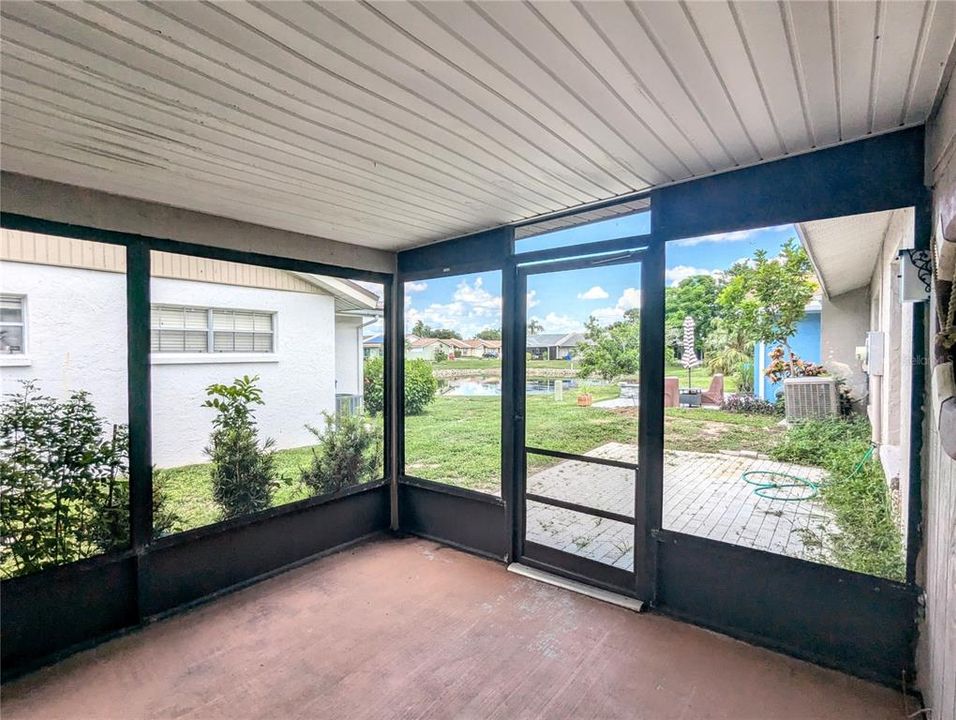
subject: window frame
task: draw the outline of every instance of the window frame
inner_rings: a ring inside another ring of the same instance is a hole
[[[1,293],[0,298],[3,301],[14,300],[19,301],[21,322],[13,322],[0,320],[0,329],[7,327],[21,327],[21,341],[20,350],[16,352],[0,352],[0,358],[16,361],[24,361],[28,356],[28,314],[27,295],[20,293]]]
[[[212,358],[228,358],[222,361],[245,361],[250,358],[266,360],[276,355],[278,347],[278,312],[274,310],[257,310],[242,308],[229,308],[212,306],[180,305],[165,303],[150,303],[150,357],[154,360],[182,361],[189,358],[198,357],[208,362],[216,362]],[[200,311],[205,314],[205,330],[196,329],[191,331],[184,326],[182,329],[166,328],[173,332],[205,332],[205,348],[201,350],[187,350],[172,350],[152,350],[154,333],[162,333],[163,329],[153,324],[156,310]],[[269,316],[271,329],[268,333],[255,331],[250,332],[231,330],[215,330],[215,316],[216,312],[230,313],[234,318],[236,313],[247,313],[255,320],[256,315]],[[235,336],[239,334],[252,336],[253,340],[253,350],[215,350],[217,333],[232,334],[234,348]],[[271,347],[267,350],[254,350],[255,338],[259,335],[269,335]]]

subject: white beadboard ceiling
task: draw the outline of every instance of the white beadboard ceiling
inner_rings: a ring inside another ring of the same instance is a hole
[[[6,0],[0,6],[2,18],[2,169],[365,246],[400,249],[923,122],[935,100],[956,35],[956,2],[318,2],[43,3]]]

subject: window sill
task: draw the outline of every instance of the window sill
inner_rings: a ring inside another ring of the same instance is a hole
[[[216,364],[259,363],[278,363],[280,358],[274,353],[150,353],[150,361],[152,365]]]
[[[0,367],[28,367],[32,365],[32,361],[28,356],[20,355],[0,355]]]

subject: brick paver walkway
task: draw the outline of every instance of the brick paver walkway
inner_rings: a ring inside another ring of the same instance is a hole
[[[805,530],[817,531],[832,522],[819,499],[791,501],[758,497],[740,475],[753,469],[778,471],[820,482],[825,472],[819,469],[754,458],[680,451],[665,451],[663,525],[667,529],[803,559],[809,554],[803,542]],[[529,540],[629,570],[633,568],[633,529],[631,525],[528,501],[526,533]],[[633,515],[634,475],[632,471],[580,461],[564,461],[528,477],[528,492],[629,516]],[[587,454],[591,456],[637,462],[637,446],[610,442]],[[800,497],[806,490],[779,491],[780,497]]]

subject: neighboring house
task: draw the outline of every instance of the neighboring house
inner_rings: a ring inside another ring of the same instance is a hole
[[[897,505],[897,513],[904,535],[908,508],[908,463],[910,451],[910,414],[913,353],[912,340],[912,304],[900,296],[899,253],[914,246],[914,211],[909,208],[798,224],[796,229],[811,261],[822,292],[817,313],[809,312],[791,342],[796,352],[804,359],[823,364],[829,374],[842,379],[859,405],[864,406],[873,428],[873,439]],[[773,400],[775,388],[765,383],[758,363],[766,363],[766,347],[755,352],[755,386],[762,397]]]
[[[573,359],[578,345],[585,340],[585,334],[577,332],[559,334],[540,334],[527,336],[526,349],[534,360],[544,360]]]
[[[486,340],[478,338],[462,341],[467,348],[462,351],[461,357],[474,357],[479,358],[486,357],[499,357],[501,349],[501,341],[497,340]]]
[[[456,351],[463,349],[457,344],[461,342],[454,339],[426,338],[421,338],[414,336],[409,336],[406,340],[406,357],[410,359],[425,359],[433,362],[437,353],[444,353],[446,357],[453,357]]]
[[[806,314],[798,324],[796,333],[790,338],[790,349],[802,360],[819,364],[821,360],[821,314],[822,306],[820,297],[815,297],[806,306]],[[756,397],[773,402],[783,389],[782,381],[775,383],[765,376],[765,372],[770,362],[769,355],[776,345],[759,342],[754,347],[754,385]]]
[[[255,408],[261,436],[274,438],[279,449],[315,443],[305,425],[322,426],[322,412],[356,407],[361,396],[363,371],[362,328],[382,316],[379,297],[358,284],[342,279],[153,251],[151,258],[151,332],[153,463],[162,467],[204,462],[214,411],[203,407],[207,385],[228,382],[241,375],[258,375],[265,405]],[[3,229],[0,235],[0,287],[3,311],[0,361],[2,393],[17,392],[20,380],[36,379],[43,393],[63,397],[75,390],[87,390],[101,415],[111,423],[127,423],[125,248],[117,246]]]
[[[363,351],[365,359],[384,357],[384,335],[380,334],[373,335],[365,337],[363,343]]]

